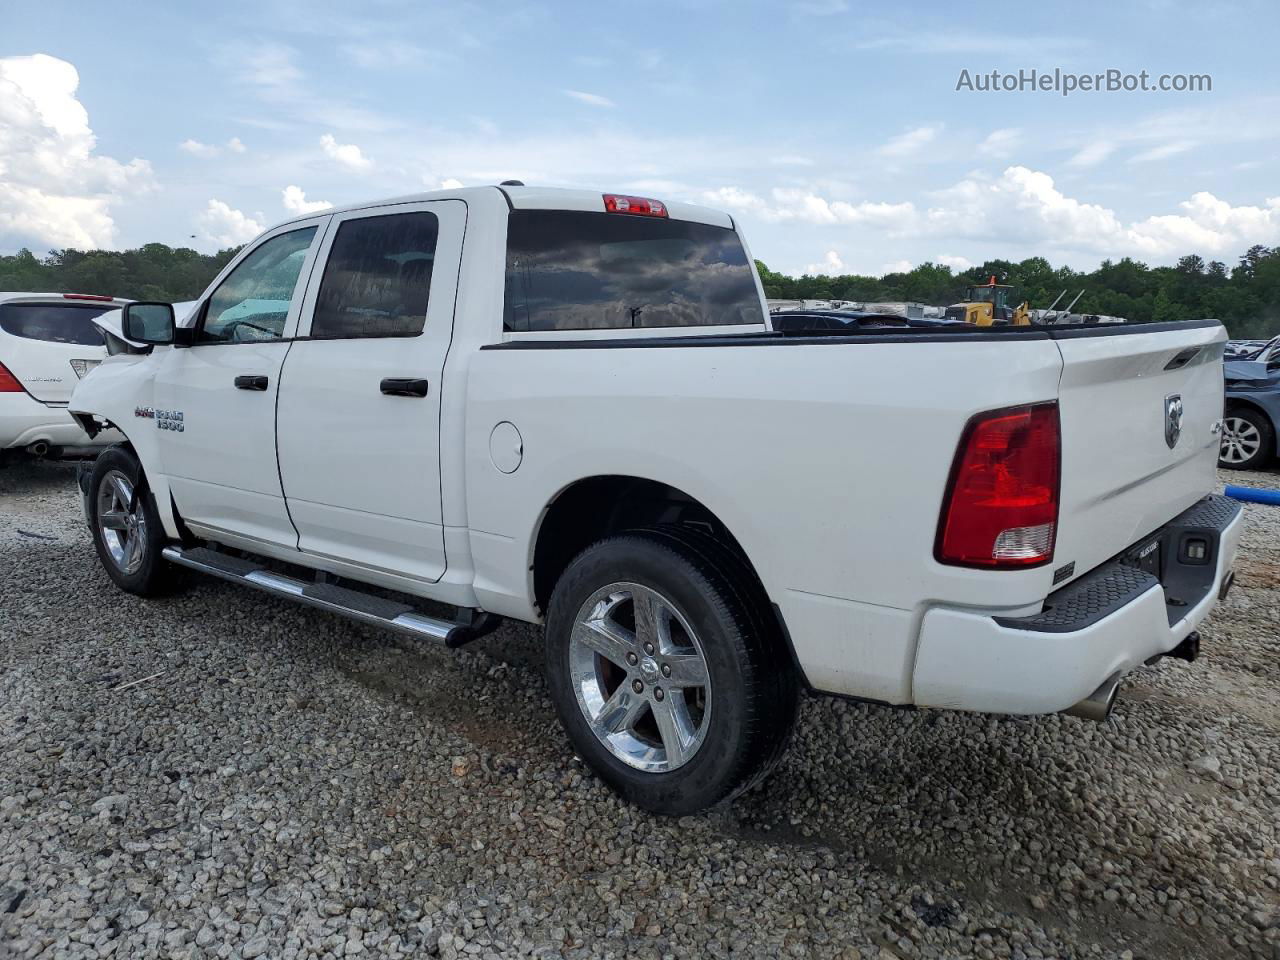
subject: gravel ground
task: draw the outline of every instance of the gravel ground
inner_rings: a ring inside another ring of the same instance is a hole
[[[117,591],[98,568],[67,466],[35,465],[0,471],[0,957],[538,956],[543,957],[1245,957],[1280,958],[1280,696],[1280,508],[1250,506],[1236,590],[1204,626],[1205,654],[1194,666],[1168,660],[1129,677],[1114,718],[1102,725],[1062,717],[1006,718],[893,710],[818,698],[805,703],[795,743],[774,777],[726,810],[676,821],[654,818],[617,802],[569,753],[545,693],[537,631],[515,624],[459,653],[406,647],[400,639],[212,580],[195,579],[179,597],[146,603]],[[1230,481],[1280,485],[1280,474],[1230,474]]]

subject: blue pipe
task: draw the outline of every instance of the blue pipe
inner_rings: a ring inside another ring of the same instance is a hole
[[[1259,503],[1280,506],[1280,490],[1273,490],[1227,485],[1224,490],[1225,496],[1241,501]]]

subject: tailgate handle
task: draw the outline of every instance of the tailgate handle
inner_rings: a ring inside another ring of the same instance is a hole
[[[1168,362],[1164,368],[1167,371],[1176,370],[1185,366],[1198,355],[1201,349],[1200,347],[1193,347],[1182,350],[1178,353]]]
[[[269,381],[267,376],[263,375],[240,375],[235,377],[234,382],[235,387],[242,390],[261,391],[267,391]]]
[[[429,386],[427,379],[405,378],[383,378],[380,383],[380,390],[384,395],[410,397],[427,397]]]

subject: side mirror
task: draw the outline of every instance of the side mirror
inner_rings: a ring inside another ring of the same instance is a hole
[[[171,304],[159,302],[132,302],[124,306],[122,314],[122,332],[125,338],[137,342],[156,345],[166,345],[174,343],[176,327],[174,311]]]

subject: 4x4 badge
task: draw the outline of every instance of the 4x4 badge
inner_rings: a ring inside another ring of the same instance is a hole
[[[1173,394],[1166,397],[1164,402],[1165,416],[1165,438],[1167,446],[1172,450],[1176,445],[1181,435],[1183,416],[1183,407],[1181,395]]]

